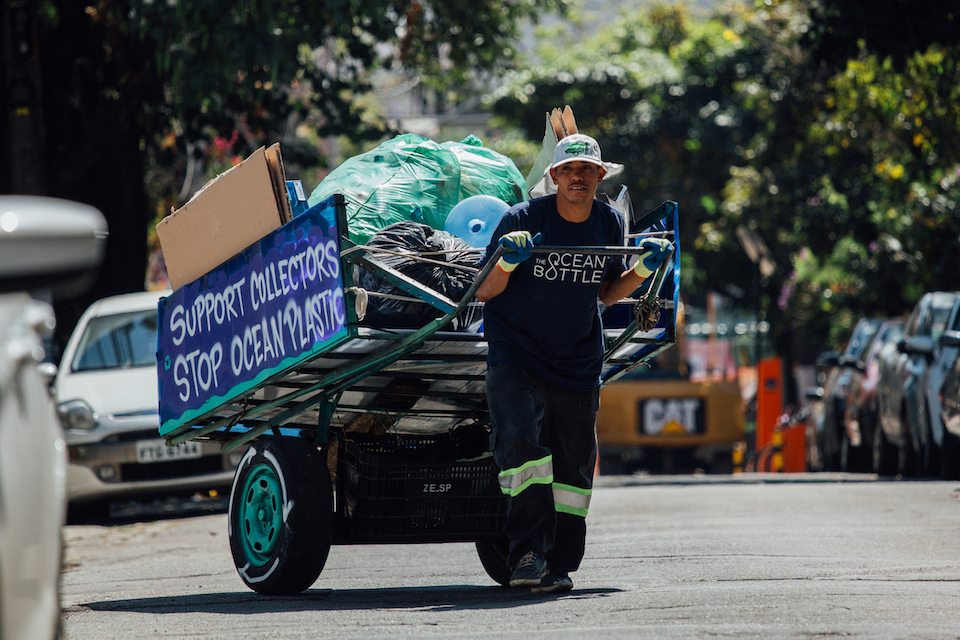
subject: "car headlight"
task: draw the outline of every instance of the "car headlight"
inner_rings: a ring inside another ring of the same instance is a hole
[[[58,411],[63,428],[69,430],[92,430],[98,426],[99,416],[83,400],[72,400],[59,404]]]

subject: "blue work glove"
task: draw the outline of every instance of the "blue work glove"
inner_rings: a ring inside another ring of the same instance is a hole
[[[505,247],[505,251],[498,262],[498,266],[505,272],[511,272],[516,268],[518,264],[528,259],[531,255],[530,250],[541,241],[542,234],[538,233],[532,237],[528,231],[514,231],[504,234],[499,241],[499,245]]]
[[[648,251],[634,264],[634,270],[641,278],[646,278],[659,268],[666,258],[667,252],[672,250],[673,246],[669,241],[659,238],[643,238],[639,244],[639,248]]]

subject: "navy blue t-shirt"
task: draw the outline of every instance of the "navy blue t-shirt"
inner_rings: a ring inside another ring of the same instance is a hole
[[[506,289],[484,305],[484,332],[488,342],[488,364],[511,363],[527,368],[550,382],[576,389],[594,389],[598,387],[602,367],[603,341],[598,295],[601,282],[619,277],[627,267],[623,256],[604,256],[565,252],[533,254],[513,271]],[[496,250],[501,235],[516,230],[527,230],[532,236],[542,233],[540,247],[603,246],[624,246],[624,222],[621,214],[602,202],[595,200],[590,217],[580,224],[564,220],[557,211],[555,194],[516,205],[505,213],[491,239],[481,263]]]

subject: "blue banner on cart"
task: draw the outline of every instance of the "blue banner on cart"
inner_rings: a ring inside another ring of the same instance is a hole
[[[347,323],[334,206],[319,205],[275,231],[228,262],[195,281],[184,286],[159,302],[158,365],[161,435],[165,435],[246,392],[276,374],[325,350],[347,337]]]

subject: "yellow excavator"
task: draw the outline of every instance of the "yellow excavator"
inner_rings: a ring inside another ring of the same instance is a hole
[[[642,367],[635,372],[603,387],[597,421],[600,474],[619,474],[640,471],[659,474],[699,472],[730,473],[733,469],[733,451],[744,438],[745,415],[739,381],[724,378],[691,381],[685,357],[685,340],[681,310],[678,314],[677,346],[658,355],[649,367]]]

